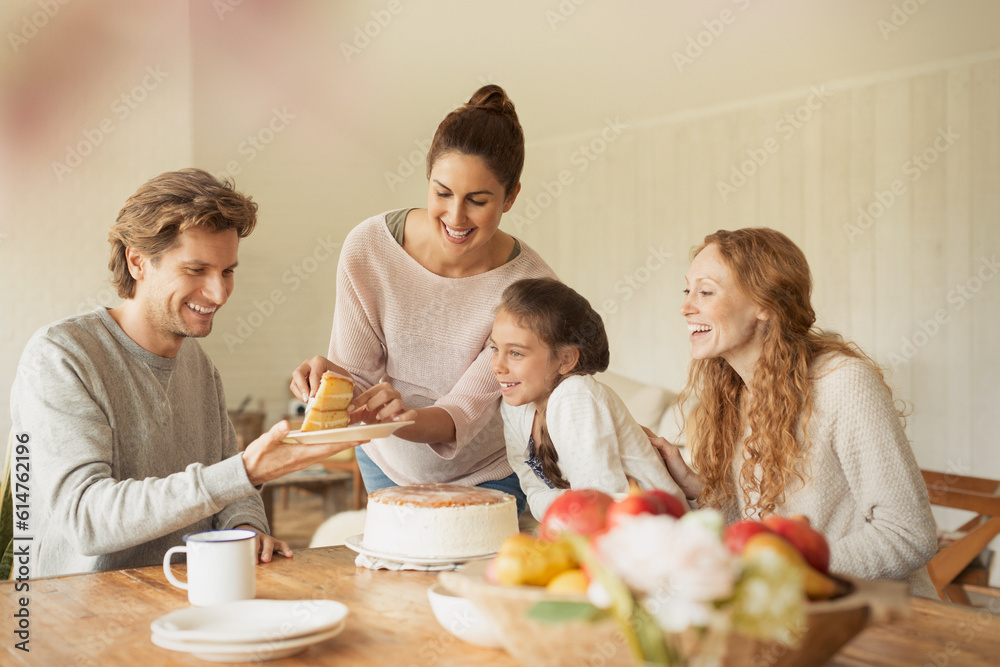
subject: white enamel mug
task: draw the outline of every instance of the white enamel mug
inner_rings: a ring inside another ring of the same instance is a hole
[[[192,605],[205,606],[240,600],[255,598],[256,551],[256,532],[245,529],[229,529],[191,533],[184,536],[185,546],[172,547],[165,554],[163,564],[164,574],[171,584],[188,591],[188,599]],[[171,558],[173,553],[187,552],[187,582],[178,581],[171,570]]]

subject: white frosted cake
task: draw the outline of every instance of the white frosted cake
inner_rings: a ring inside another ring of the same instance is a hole
[[[498,551],[505,537],[518,532],[518,520],[515,498],[505,493],[485,488],[446,484],[424,484],[383,488],[369,494],[362,547],[373,552],[420,558],[457,558],[484,555]]]

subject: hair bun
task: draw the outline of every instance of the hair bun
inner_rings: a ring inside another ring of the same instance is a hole
[[[501,86],[494,84],[488,84],[477,90],[472,96],[466,106],[468,108],[477,108],[512,114],[516,117],[515,106]]]
[[[429,179],[436,160],[443,155],[453,152],[478,157],[484,160],[488,168],[504,188],[505,197],[512,193],[519,182],[524,160],[524,135],[512,102],[500,85],[488,84],[478,89],[467,103],[448,114],[438,127],[427,154],[427,175]]]

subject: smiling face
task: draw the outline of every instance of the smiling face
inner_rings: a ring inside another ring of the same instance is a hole
[[[136,320],[139,331],[130,334],[143,347],[162,356],[173,356],[185,337],[205,337],[211,332],[214,315],[228,299],[234,289],[234,271],[237,263],[238,237],[236,230],[215,232],[195,227],[186,230],[179,235],[177,245],[159,255],[155,261],[139,253],[129,253],[130,268],[137,280],[135,297],[131,300],[140,316]]]
[[[577,356],[572,353],[576,350],[569,350],[556,354],[528,328],[520,326],[514,317],[502,309],[496,316],[489,344],[492,351],[491,368],[500,385],[504,402],[515,407],[535,402],[537,409],[542,409],[545,402],[561,376],[571,371],[575,365]]]
[[[762,348],[763,322],[768,319],[767,314],[738,287],[734,274],[723,258],[716,244],[710,244],[695,256],[685,280],[687,286],[681,312],[688,324],[692,358],[698,359],[724,358],[747,382]]]
[[[507,196],[503,187],[481,158],[460,153],[447,153],[436,160],[430,173],[428,197],[428,218],[437,228],[434,232],[437,244],[451,261],[466,261],[474,263],[489,255],[490,243],[499,227],[501,217],[513,204],[519,185]]]

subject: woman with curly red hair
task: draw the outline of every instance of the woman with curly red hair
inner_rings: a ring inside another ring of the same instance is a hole
[[[831,544],[831,570],[867,579],[900,579],[908,582],[914,594],[936,597],[924,566],[936,551],[936,532],[925,485],[904,430],[904,422],[878,365],[854,344],[814,326],[816,317],[810,301],[812,283],[808,264],[801,250],[785,235],[765,227],[712,233],[693,252],[681,314],[687,320],[693,359],[681,401],[689,401],[685,426],[692,466],[688,468],[675,446],[647,431],[652,443],[659,448],[672,475],[692,502],[721,510],[729,520],[770,515],[806,515]]]

